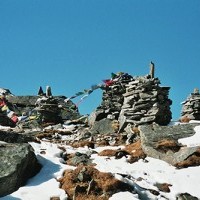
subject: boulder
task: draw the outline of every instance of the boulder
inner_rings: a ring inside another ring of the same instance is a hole
[[[199,147],[184,147],[180,144],[178,143],[178,139],[191,136],[195,134],[194,127],[198,125],[196,124],[183,124],[172,126],[160,126],[155,124],[153,125],[143,125],[139,126],[142,148],[145,154],[149,155],[148,156],[163,160],[173,165],[175,165],[180,162],[186,160],[186,159],[197,151]]]
[[[9,143],[25,143],[33,141],[35,141],[35,139],[34,134],[31,134],[30,132],[26,134],[22,134],[14,132],[4,131],[0,131],[0,141],[3,141]]]
[[[89,155],[82,153],[76,152],[72,159],[70,160],[70,164],[74,166],[78,166],[80,164],[87,165],[92,163],[92,160],[90,159],[90,155]]]
[[[92,127],[91,126],[90,132],[93,134],[110,134],[115,133],[117,132],[119,127],[118,126],[117,128],[118,124],[116,124],[116,120],[111,120],[107,118],[103,119],[99,121],[96,121]]]
[[[3,114],[0,112],[0,125],[5,126],[15,127],[16,124],[7,116]]]
[[[0,197],[1,197],[5,196],[15,191],[20,187],[25,184],[28,179],[32,177],[38,173],[41,167],[41,166],[38,162],[32,148],[29,144],[18,144],[2,143],[1,141],[0,146]]]

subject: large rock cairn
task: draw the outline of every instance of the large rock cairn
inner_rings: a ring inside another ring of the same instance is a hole
[[[193,93],[190,94],[186,100],[182,104],[181,119],[182,122],[188,122],[190,120],[200,120],[200,96],[199,89],[195,88]]]
[[[124,103],[121,110],[119,118],[120,123],[120,127],[124,127],[126,124],[130,123],[135,125],[148,124],[154,122],[160,125],[167,125],[171,119],[171,115],[170,106],[172,102],[168,97],[170,87],[163,87],[159,86],[160,82],[158,78],[152,78],[148,75],[143,77],[137,77],[132,81],[127,84],[126,88],[126,92],[123,94],[124,98]]]
[[[101,104],[92,115],[94,121],[98,121],[104,118],[108,118],[112,120],[119,120],[119,129],[122,130],[129,124],[136,126],[144,124],[150,124],[154,122],[160,125],[167,125],[171,121],[172,115],[170,110],[170,106],[172,102],[168,97],[170,87],[163,87],[159,86],[160,82],[159,78],[154,78],[154,66],[151,62],[150,69],[150,73],[145,76],[141,76],[133,77],[129,74],[125,73],[118,74],[115,78],[110,81],[110,85],[106,85],[103,89],[103,95]]]
[[[126,73],[123,73],[121,72],[117,74],[116,75],[112,80],[108,81],[107,82],[103,88],[102,86],[103,91],[103,95],[101,104],[97,109],[95,112],[95,120],[98,121],[105,118],[114,119],[118,119],[121,109],[123,105],[124,99],[123,94],[125,93],[126,89],[126,84],[128,84],[133,78],[132,76]]]

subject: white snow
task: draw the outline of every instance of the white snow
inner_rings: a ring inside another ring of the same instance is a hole
[[[189,147],[199,146],[200,144],[200,126],[196,126],[194,129],[196,133],[192,136],[190,137],[179,139],[178,142],[180,142],[180,143]]]
[[[129,192],[120,192],[113,195],[109,200],[122,200],[120,199],[132,200],[141,199],[142,196],[145,199],[166,199],[175,200],[178,193],[188,193],[199,198],[200,198],[200,183],[199,178],[200,170],[200,166],[181,169],[177,169],[165,162],[160,160],[148,157],[144,160],[139,160],[138,162],[131,164],[127,162],[127,158],[116,159],[113,157],[109,158],[104,156],[98,156],[98,154],[92,154],[93,163],[96,163],[96,168],[102,172],[109,172],[114,173],[115,177],[134,186],[138,194],[133,194]],[[62,175],[65,169],[74,169],[74,167],[64,164],[60,156],[61,151],[57,146],[62,146],[66,148],[67,153],[73,153],[77,151],[84,153],[88,151],[87,147],[75,149],[69,146],[62,144],[53,144],[43,140],[41,143],[30,143],[33,147],[39,161],[43,166],[40,172],[34,177],[30,179],[25,186],[21,187],[15,192],[7,196],[0,198],[3,200],[17,199],[28,200],[48,200],[52,197],[60,197],[61,200],[67,200],[67,196],[63,190],[59,188],[59,182],[56,180],[63,176]],[[200,146],[200,126],[196,126],[194,130],[196,131],[196,135],[186,138],[180,139],[179,142],[188,146]],[[158,190],[155,184],[158,183],[166,183],[171,184],[169,193],[164,192],[160,192],[160,195],[156,197],[149,192],[143,192],[148,189]],[[99,147],[93,150],[99,152],[105,149],[115,149],[122,148],[122,146],[114,147],[109,146],[107,147]],[[41,154],[41,150],[47,153],[45,154]],[[129,175],[127,177],[121,175]]]

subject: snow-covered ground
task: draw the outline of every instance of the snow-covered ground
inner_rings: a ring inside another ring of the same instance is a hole
[[[108,157],[99,156],[93,153],[92,157],[97,169],[102,172],[110,172],[115,174],[116,178],[129,183],[135,186],[135,189],[140,195],[144,195],[144,199],[166,199],[175,200],[176,195],[180,193],[188,193],[199,198],[200,198],[200,183],[199,179],[200,175],[200,166],[181,169],[177,169],[174,167],[163,161],[148,157],[144,160],[139,160],[138,162],[131,164],[127,162],[127,158],[115,159],[116,158],[105,159]],[[67,169],[74,169],[74,167],[65,164],[64,165],[60,156],[61,150],[59,149],[57,144],[53,144],[42,140],[41,144],[35,143],[30,143],[33,147],[39,161],[43,166],[40,172],[34,177],[29,180],[26,185],[10,195],[0,198],[3,200],[48,200],[52,197],[60,197],[61,200],[67,199],[67,196],[63,190],[59,188],[59,182],[56,180],[61,177],[64,170]],[[188,146],[200,146],[200,125],[195,127],[196,134],[191,137],[180,139],[179,142]],[[169,193],[160,192],[160,195],[156,197],[150,193],[144,193],[143,188],[156,190],[158,189],[154,186],[157,183],[166,183],[171,184]],[[122,200],[120,199],[132,200],[139,199],[138,195],[127,192],[120,192],[112,196],[109,200]],[[88,147],[75,149],[69,146],[62,145],[67,149],[67,153],[72,153],[77,151],[85,153],[84,152],[88,151]],[[106,148],[107,149],[112,148],[119,148],[117,147],[109,147],[96,148],[95,151],[99,152]],[[129,175],[130,179],[123,178],[119,173]],[[47,154],[40,154],[43,149]]]

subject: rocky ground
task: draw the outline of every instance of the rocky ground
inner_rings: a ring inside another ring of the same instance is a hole
[[[101,121],[101,126],[97,125],[90,127],[87,122],[86,118],[82,117],[79,119],[65,122],[64,124],[51,125],[44,127],[23,128],[19,126],[12,128],[1,127],[0,139],[1,143],[0,154],[6,159],[1,159],[0,166],[4,166],[0,178],[0,182],[6,184],[1,184],[1,196],[10,193],[26,183],[17,181],[22,176],[18,173],[14,176],[12,171],[19,172],[19,164],[20,160],[27,160],[26,168],[22,165],[20,169],[25,170],[22,174],[27,174],[26,170],[30,170],[26,179],[32,176],[40,170],[40,166],[37,161],[33,163],[36,157],[30,153],[30,156],[24,155],[26,151],[21,155],[21,149],[29,149],[29,153],[34,151],[28,142],[40,144],[44,142],[56,145],[60,150],[60,161],[67,166],[72,166],[72,169],[66,169],[63,175],[57,180],[60,186],[66,193],[69,199],[77,200],[82,199],[109,199],[116,193],[127,191],[135,195],[135,199],[162,199],[165,193],[170,193],[171,183],[163,182],[156,183],[153,188],[143,188],[142,191],[137,189],[137,185],[134,185],[133,177],[131,175],[118,172],[118,179],[115,172],[105,172],[98,169],[98,165],[93,161],[95,156],[99,156],[108,160],[116,160],[125,159],[127,163],[132,164],[138,161],[148,162],[148,158],[151,157],[162,160],[179,169],[200,165],[200,150],[199,146],[191,147],[184,146],[183,144],[179,143],[179,139],[191,136],[195,134],[194,127],[200,124],[182,124],[170,126],[160,126],[156,124],[150,125],[143,125],[136,128],[129,125],[125,131],[118,133],[116,121],[110,120]],[[199,198],[188,194],[181,193],[176,196],[177,199],[195,199]],[[45,155],[48,151],[45,149],[40,149],[39,155]],[[79,148],[86,148],[88,151],[78,151]],[[69,152],[69,147],[78,150]],[[50,199],[61,199],[59,196]],[[98,147],[103,149],[97,152]],[[15,183],[13,187],[10,181]]]
[[[171,102],[168,98],[169,87],[159,87],[159,79],[149,76],[134,78],[127,74],[122,73],[114,78],[111,85],[105,87],[101,105],[89,117],[80,115],[77,108],[70,99],[63,96],[54,97],[50,95],[34,96],[9,96],[6,100],[4,95],[1,99],[0,134],[0,196],[3,200],[18,199],[29,200],[27,199],[76,200],[86,199],[91,200],[144,199],[179,199],[196,199],[200,198],[198,183],[195,171],[200,172],[200,141],[199,137],[200,131],[200,125],[198,121],[194,123],[187,123],[191,120],[185,120],[184,123],[168,124],[172,118],[170,108]],[[194,137],[197,142],[192,141],[192,145],[188,145],[187,140]],[[45,189],[47,182],[49,186]],[[193,184],[195,188],[190,189]],[[194,171],[190,173],[190,168]]]

